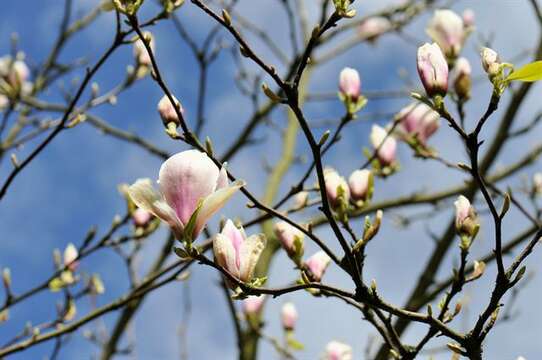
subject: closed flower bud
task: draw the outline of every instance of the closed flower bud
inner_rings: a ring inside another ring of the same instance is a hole
[[[340,75],[339,84],[339,88],[342,95],[356,101],[360,95],[361,87],[361,82],[359,74],[355,69],[350,68],[346,67],[341,71]]]
[[[30,75],[30,71],[26,63],[22,60],[15,60],[10,56],[5,56],[0,59],[0,77],[4,78],[7,83],[11,86],[20,90],[22,86],[32,86],[26,83]]]
[[[171,123],[178,125],[181,123],[179,117],[177,116],[177,112],[175,108],[168,97],[164,95],[159,102],[157,108],[159,114],[162,120],[163,124],[167,127]],[[172,97],[181,114],[185,111],[179,101],[173,96]]]
[[[353,358],[352,349],[349,345],[336,341],[330,341],[326,346],[324,355],[323,360],[352,360]]]
[[[448,64],[440,48],[436,43],[430,44],[426,43],[418,49],[417,56],[417,67],[420,78],[428,96],[432,97],[436,95],[445,96],[448,89]]]
[[[216,261],[221,266],[237,279],[243,282],[251,282],[254,271],[260,256],[265,247],[266,241],[265,236],[261,234],[254,235],[247,237],[243,229],[238,229],[229,218],[221,232],[214,237],[213,242],[213,249]]]
[[[426,31],[433,41],[437,43],[446,57],[450,59],[455,59],[459,54],[467,37],[467,33],[463,21],[459,15],[452,11],[447,9],[445,10],[436,10],[434,16],[430,21]]]
[[[349,177],[348,182],[351,198],[354,203],[362,205],[365,201],[370,200],[372,195],[373,175],[371,171],[366,169],[359,170],[359,169],[353,172]]]
[[[308,201],[309,193],[306,191],[301,191],[297,193],[294,198],[294,202],[295,208],[301,208],[307,205]]]
[[[152,214],[144,209],[138,208],[133,212],[132,217],[133,222],[136,227],[145,227],[148,225],[152,218]]]
[[[410,137],[415,137],[421,144],[425,145],[427,141],[438,129],[440,125],[440,117],[439,113],[435,111],[425,104],[420,102],[415,102],[402,109],[398,114],[397,117],[400,121],[398,127],[398,133],[403,136]]]
[[[386,166],[390,165],[395,161],[396,157],[396,153],[397,143],[396,139],[392,136],[383,128],[377,125],[373,125],[370,135],[370,141],[372,145],[377,152],[377,158],[382,166]]]
[[[479,227],[478,219],[474,208],[466,197],[461,194],[454,203],[456,209],[455,224],[457,232],[462,236],[466,236],[472,238],[477,234]]]
[[[290,302],[286,302],[282,307],[281,312],[281,318],[282,324],[284,329],[290,331],[294,330],[296,323],[298,319],[298,314],[296,308],[294,304]]]
[[[265,295],[263,293],[262,295],[256,296],[249,296],[245,299],[244,299],[242,304],[243,310],[243,312],[247,315],[253,315],[259,313],[263,305],[265,299]]]
[[[481,51],[482,66],[485,72],[491,77],[495,76],[499,73],[500,65],[499,57],[497,53],[493,50],[484,46]]]
[[[534,174],[533,179],[533,193],[539,195],[541,195],[542,193],[542,173],[538,172]]]
[[[459,98],[465,100],[470,98],[471,88],[471,67],[469,62],[466,58],[462,57],[456,61],[454,70],[456,75],[454,83],[454,89]]]
[[[331,168],[325,168],[324,171],[324,177],[326,189],[326,193],[329,201],[334,208],[339,206],[342,204],[347,204],[350,198],[350,193],[348,185],[344,177],[340,176],[338,172]]]
[[[362,40],[375,41],[378,37],[391,29],[391,23],[387,18],[383,17],[370,17],[361,23],[358,28],[358,34]]]
[[[70,271],[74,271],[76,270],[78,266],[78,262],[74,260],[76,260],[78,256],[78,252],[76,247],[71,243],[69,243],[65,249],[64,251],[63,258],[63,263]]]
[[[468,8],[464,10],[462,14],[462,19],[465,27],[470,28],[474,27],[475,23],[475,13],[472,9]]]
[[[142,66],[151,67],[152,65],[152,61],[150,56],[145,45],[141,39],[137,39],[134,44],[134,56],[138,65]],[[155,48],[155,42],[152,33],[147,31],[142,33],[144,37],[148,43],[151,50],[154,54]]]
[[[331,259],[324,251],[319,251],[313,255],[305,261],[305,267],[309,270],[310,274],[310,279],[316,282],[320,282],[326,270],[330,263]]]
[[[295,227],[291,225],[285,221],[281,221],[274,224],[274,231],[277,238],[283,247],[286,251],[289,257],[293,259],[294,261],[298,261],[302,256],[304,252],[303,239],[304,241],[304,233]]]

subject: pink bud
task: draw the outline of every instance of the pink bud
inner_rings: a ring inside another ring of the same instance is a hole
[[[359,73],[354,69],[346,67],[342,70],[340,74],[339,87],[341,93],[346,97],[348,97],[355,101],[357,100],[360,94],[361,83]]]
[[[303,254],[303,245],[304,233],[295,227],[291,225],[285,221],[281,221],[274,224],[274,231],[277,238],[290,257],[301,257]],[[295,239],[297,238],[301,245],[301,247],[298,251],[295,246]]]
[[[246,315],[251,315],[259,313],[263,305],[265,299],[265,295],[263,293],[262,295],[256,296],[249,296],[245,299],[243,301],[243,310]]]
[[[399,131],[409,136],[416,136],[420,143],[425,144],[429,137],[433,135],[438,129],[440,125],[440,115],[424,103],[412,103],[401,110],[397,116],[400,120],[399,127]]]
[[[472,9],[468,8],[464,10],[462,14],[462,19],[465,27],[473,27],[475,24],[475,13]]]
[[[324,177],[326,189],[326,193],[329,201],[333,207],[340,205],[341,199],[339,195],[342,193],[342,201],[348,202],[350,198],[350,194],[348,185],[345,179],[337,173],[334,169],[330,168],[326,168],[324,171]]]
[[[152,61],[150,56],[147,50],[145,45],[141,39],[138,39],[134,44],[134,56],[138,65],[147,66],[149,67],[152,66]],[[143,35],[146,40],[149,41],[149,47],[154,54],[155,46],[154,38],[151,32],[145,31],[147,32],[143,32]]]
[[[221,232],[214,237],[213,242],[213,249],[216,260],[216,262],[236,278],[243,282],[248,282],[252,279],[254,271],[262,251],[265,247],[266,241],[264,234],[251,235],[248,239],[242,228],[238,229],[231,220],[227,221]]]
[[[337,341],[330,341],[326,346],[324,360],[353,360],[352,350],[351,346]]]
[[[482,64],[485,71],[488,75],[493,76],[498,74],[500,66],[499,56],[495,51],[487,47],[483,47],[481,51]]]
[[[144,209],[138,208],[133,212],[132,217],[133,222],[136,227],[146,227],[152,218],[152,214]]]
[[[361,23],[358,28],[358,33],[362,40],[374,41],[378,37],[391,29],[391,23],[387,18],[383,17],[370,17]]]
[[[78,252],[76,247],[71,243],[69,243],[65,249],[64,252],[63,256],[63,260],[64,266],[65,266],[71,271],[75,271],[77,268],[79,264],[76,260],[78,256]]]
[[[369,194],[369,188],[371,181],[372,173],[370,170],[364,169],[360,170],[358,169],[353,172],[350,176],[348,182],[351,198],[355,201],[365,201]]]
[[[446,56],[453,59],[458,56],[465,41],[467,35],[463,21],[455,12],[445,9],[447,10],[436,10],[434,15],[430,22],[426,31],[433,41],[438,44]]]
[[[467,99],[470,97],[471,87],[471,74],[472,70],[469,61],[465,58],[461,56],[456,62],[454,70],[456,75],[454,83],[454,88],[456,92],[460,99]]]
[[[426,43],[418,49],[417,58],[417,67],[420,78],[428,96],[431,97],[438,95],[445,96],[448,89],[448,64],[439,46],[435,43],[431,44]]]
[[[158,104],[157,109],[162,120],[165,126],[172,122],[176,124],[180,124],[180,120],[178,116],[177,117],[177,112],[175,108],[168,97],[165,94],[161,99]],[[175,103],[181,113],[184,113],[184,109],[178,100],[173,96],[172,96]]]
[[[385,166],[390,165],[394,162],[396,157],[396,153],[397,143],[394,137],[390,134],[383,128],[377,125],[373,125],[370,135],[370,141],[374,148],[377,152],[377,157],[380,163]]]
[[[290,302],[286,302],[282,307],[281,312],[281,317],[283,328],[287,330],[294,330],[296,323],[298,319],[298,314],[296,308],[294,304]]]
[[[464,196],[460,195],[454,203],[456,210],[455,222],[456,228],[459,234],[463,235],[467,235],[470,237],[474,237],[478,231],[479,224],[475,210],[468,199]]]
[[[212,216],[245,184],[241,180],[229,185],[225,168],[219,169],[216,165],[205,153],[195,150],[188,150],[176,154],[165,161],[160,168],[159,177],[160,193],[154,189],[149,179],[140,179],[128,188],[129,195],[137,206],[150,212],[167,223],[175,233],[178,239],[183,240],[185,236],[190,239],[195,239]],[[193,216],[195,217],[192,223],[194,226],[191,233],[184,235],[184,228]]]
[[[460,195],[456,201],[455,200],[454,204],[456,208],[456,226],[459,227],[462,222],[469,216],[471,205],[470,201],[464,196]]]
[[[308,259],[306,260],[305,265],[308,269],[310,271],[311,279],[316,282],[320,282],[326,270],[330,263],[331,259],[324,251],[319,251],[313,255]]]

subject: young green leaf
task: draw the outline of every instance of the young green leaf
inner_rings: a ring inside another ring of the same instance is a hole
[[[506,81],[515,81],[532,82],[542,80],[542,61],[537,61],[525,65],[518,69],[512,72],[506,79]]]

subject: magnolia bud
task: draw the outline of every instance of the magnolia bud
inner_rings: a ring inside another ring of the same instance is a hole
[[[466,197],[461,194],[454,203],[456,210],[455,223],[456,229],[460,236],[465,237],[471,238],[471,239],[475,237],[477,233],[479,228],[479,224],[477,216],[474,208]]]
[[[462,18],[464,26],[468,28],[472,28],[475,24],[475,13],[472,9],[468,8],[464,10],[462,14]]]
[[[294,202],[295,208],[301,208],[307,205],[309,194],[307,191],[301,191],[297,193],[294,198]]]
[[[348,185],[345,179],[341,176],[334,169],[330,168],[326,168],[324,171],[324,177],[327,197],[333,208],[339,207],[342,204],[347,204],[350,198],[350,193]]]
[[[283,304],[281,311],[281,316],[282,324],[284,329],[290,331],[294,330],[298,318],[298,314],[296,308],[294,304],[290,302]]]
[[[541,195],[542,193],[542,173],[540,172],[538,172],[533,175],[533,193],[539,195]]]
[[[320,282],[326,270],[330,263],[331,259],[324,251],[319,251],[313,255],[305,261],[305,266],[309,271],[311,280],[316,282]]]
[[[64,251],[63,258],[63,264],[71,271],[75,271],[78,266],[78,262],[74,260],[76,260],[78,256],[78,251],[76,247],[71,243],[69,243],[65,249]]]
[[[242,304],[243,310],[243,312],[247,315],[251,315],[259,313],[263,305],[265,299],[265,295],[263,293],[262,295],[256,296],[249,296],[245,299],[244,299]]]
[[[448,64],[440,48],[436,43],[430,44],[426,43],[418,49],[417,58],[417,67],[420,78],[428,96],[433,97],[436,95],[445,96],[448,89]]]
[[[490,77],[497,75],[499,71],[500,66],[499,57],[497,53],[493,50],[484,46],[481,51],[482,64],[485,71]]]
[[[9,268],[4,268],[2,272],[2,280],[5,288],[8,289],[11,287],[11,272]]]
[[[152,218],[152,214],[144,209],[138,208],[133,212],[132,216],[132,220],[135,226],[138,227],[146,227]]]
[[[352,360],[353,358],[352,349],[349,345],[336,341],[330,341],[326,346],[324,355],[323,360]]]
[[[354,69],[346,67],[341,71],[340,75],[339,84],[339,88],[342,95],[355,101],[357,100],[360,94],[361,84],[359,73]]]
[[[357,204],[363,205],[364,202],[370,199],[372,195],[373,175],[371,171],[366,169],[358,170],[353,171],[348,180],[348,184],[352,200]]]
[[[426,31],[433,41],[437,43],[446,57],[450,59],[455,59],[459,54],[467,37],[467,33],[462,19],[453,11],[445,9],[446,10],[436,10],[434,16],[430,21]]]
[[[370,17],[361,23],[358,28],[358,34],[362,40],[367,40],[373,42],[381,35],[391,29],[391,23],[387,18],[383,17]]]
[[[304,252],[303,241],[304,237],[304,233],[295,227],[284,221],[281,221],[274,224],[274,231],[276,236],[280,242],[282,246],[286,251],[289,257],[293,259],[294,261],[298,261],[302,256]]]
[[[370,141],[372,145],[377,152],[377,158],[382,166],[386,166],[390,165],[395,161],[396,157],[396,153],[397,143],[396,139],[383,128],[377,125],[373,125],[370,135]]]
[[[470,98],[471,88],[471,67],[469,62],[466,58],[462,57],[457,60],[455,65],[455,69],[456,77],[454,83],[454,89],[459,98],[465,100]]]
[[[399,121],[398,132],[404,139],[408,141],[410,137],[415,137],[419,143],[425,145],[427,141],[438,129],[440,125],[440,117],[439,113],[435,111],[425,104],[420,102],[414,102],[404,108],[398,113],[396,117]]]
[[[134,56],[138,65],[150,67],[152,66],[152,61],[150,56],[145,45],[141,39],[139,39],[134,42],[133,53],[134,51]],[[146,41],[147,41],[152,52],[154,53],[155,47],[155,42],[152,33],[146,31],[142,33]]]
[[[179,126],[180,122],[179,116],[178,118],[177,113],[175,108],[168,97],[165,94],[161,99],[158,104],[157,109],[163,122],[164,126],[168,126],[168,124],[173,123]],[[179,101],[172,95],[172,97],[181,114],[185,111]]]

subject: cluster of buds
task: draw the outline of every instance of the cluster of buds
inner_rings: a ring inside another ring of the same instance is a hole
[[[422,156],[428,156],[431,152],[427,145],[428,139],[437,131],[440,126],[440,114],[427,105],[421,102],[414,102],[399,111],[396,117],[398,124],[396,132],[401,139],[414,149],[417,155]]]
[[[333,0],[335,7],[337,15],[342,16],[340,17],[350,18],[354,17],[357,11],[353,9],[349,9],[352,1],[350,0]]]
[[[0,111],[9,105],[10,100],[17,97],[22,94],[29,94],[32,90],[32,84],[28,80],[30,76],[30,71],[23,59],[25,54],[19,53],[15,59],[10,56],[5,56],[0,58]]]
[[[184,115],[184,109],[179,101],[172,95],[174,105],[168,96],[164,95],[158,103],[157,110],[161,118],[167,134],[174,139],[178,138],[177,128],[181,125],[181,120],[178,115],[179,114]]]
[[[254,271],[260,256],[266,245],[266,237],[262,234],[256,234],[248,237],[242,228],[237,228],[232,221],[228,219],[225,224],[221,232],[216,235],[213,240],[213,251],[217,264],[224,268],[236,279],[245,283],[250,283],[253,278]],[[228,286],[232,289],[238,288],[233,282],[227,281]]]
[[[373,43],[383,34],[389,31],[392,27],[390,20],[384,17],[370,17],[362,22],[358,27],[358,34],[361,40],[366,40]]]
[[[480,226],[479,220],[475,210],[468,199],[461,194],[454,203],[456,209],[455,222],[456,230],[461,239],[461,249],[465,250],[465,251],[469,249],[472,242],[478,233]]]
[[[433,41],[439,45],[450,64],[453,65],[459,55],[468,36],[473,29],[474,25],[474,14],[471,9],[463,14],[463,19],[451,10],[445,9],[443,10],[436,10],[434,16],[430,21],[426,31]]]
[[[285,221],[281,221],[274,224],[274,231],[277,238],[287,253],[290,258],[299,266],[304,252],[304,234],[302,231],[291,225]]]
[[[336,341],[331,341],[326,345],[324,354],[322,360],[352,360],[353,358],[352,347],[344,343]]]
[[[456,61],[454,69],[455,74],[454,87],[455,92],[459,100],[464,102],[470,98],[471,94],[472,81],[471,78],[471,66],[469,62],[466,58],[462,57]]]
[[[305,261],[304,266],[308,273],[307,275],[309,280],[313,282],[320,282],[325,272],[331,261],[331,258],[323,251],[318,251],[310,257]]]
[[[213,161],[204,153],[197,150],[188,150],[176,154],[165,161],[162,165],[159,172],[159,181],[160,191],[155,190],[150,179],[139,179],[127,189],[128,193],[132,200],[138,207],[151,213],[168,224],[177,238],[185,243],[189,247],[194,239],[198,236],[211,217],[243,186],[245,182],[239,181],[229,184],[227,173],[223,166],[220,170]]]
[[[143,39],[138,38],[134,41],[133,48],[133,52],[136,64],[136,77],[141,78],[148,74],[152,67],[152,59],[146,46],[145,43],[147,43],[153,55],[155,51],[155,42],[154,37],[150,31],[144,31],[143,34]]]
[[[346,109],[349,114],[353,115],[362,109],[367,104],[367,99],[361,95],[361,80],[358,72],[354,69],[346,67],[341,72],[339,78],[339,97],[344,104]]]
[[[376,153],[376,157],[373,162],[373,167],[376,173],[381,176],[386,176],[390,175],[398,169],[398,163],[396,157],[397,141],[391,133],[391,129],[389,131],[378,125],[373,125],[370,134],[370,141]],[[367,157],[372,158],[373,154],[366,150]]]

